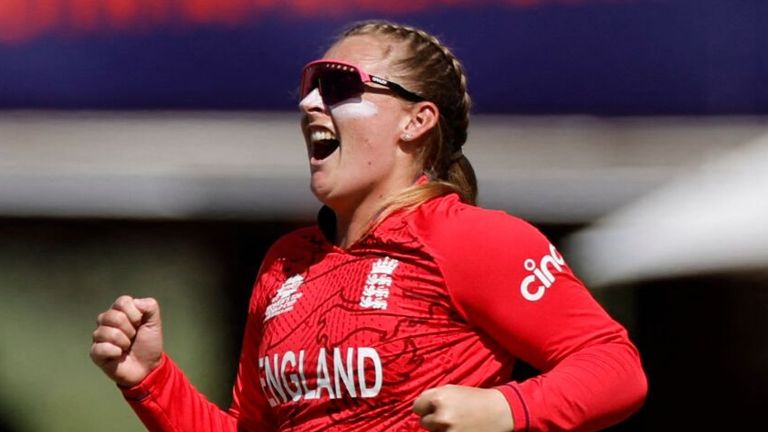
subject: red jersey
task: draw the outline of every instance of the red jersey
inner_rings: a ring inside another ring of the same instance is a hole
[[[422,431],[411,406],[425,389],[451,384],[499,389],[507,398],[517,430],[598,429],[620,421],[641,406],[647,386],[637,352],[623,327],[610,318],[573,274],[555,247],[531,225],[501,212],[465,205],[453,194],[429,200],[413,211],[394,213],[360,241],[345,250],[332,245],[319,227],[301,229],[282,238],[269,250],[253,290],[232,406],[226,413],[204,399],[168,358],[139,385],[123,392],[149,430],[168,431],[323,431]],[[509,381],[518,358],[544,372],[524,382]]]

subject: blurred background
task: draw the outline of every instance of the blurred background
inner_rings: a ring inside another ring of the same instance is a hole
[[[528,218],[552,239],[607,310],[627,327],[641,350],[651,390],[643,410],[613,430],[739,429],[762,421],[768,395],[768,4],[764,0],[436,0],[432,1],[94,0],[0,0],[0,431],[135,431],[144,430],[116,389],[88,359],[95,316],[121,294],[157,297],[163,307],[167,349],[198,388],[222,406],[228,406],[250,288],[266,248],[285,232],[311,223],[319,206],[308,190],[307,163],[296,112],[298,77],[303,64],[320,56],[344,25],[363,18],[386,18],[424,28],[440,37],[465,62],[475,106],[466,152],[478,172],[481,204]]]

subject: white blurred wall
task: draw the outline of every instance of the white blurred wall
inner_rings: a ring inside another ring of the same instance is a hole
[[[0,114],[0,216],[24,216],[206,219],[231,218],[257,219],[311,216],[318,206],[308,190],[308,170],[296,113],[199,112],[88,112],[6,111]],[[506,210],[535,221],[561,223],[587,223],[654,190],[689,168],[726,153],[768,131],[768,126],[762,118],[627,118],[474,116],[465,150],[478,173],[482,205]]]

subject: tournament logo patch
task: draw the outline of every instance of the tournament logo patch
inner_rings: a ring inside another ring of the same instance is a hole
[[[276,292],[266,310],[264,318],[264,322],[278,315],[292,310],[296,302],[302,297],[302,293],[298,291],[304,281],[304,277],[297,274],[287,279]]]

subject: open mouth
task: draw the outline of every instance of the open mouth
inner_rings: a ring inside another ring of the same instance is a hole
[[[317,141],[312,143],[312,158],[319,160],[323,160],[329,156],[338,148],[340,144],[338,140],[334,139],[328,139],[326,140]]]
[[[327,130],[312,130],[310,137],[311,149],[310,153],[312,158],[318,160],[323,160],[332,154],[340,145],[339,140],[335,137],[333,133]]]

